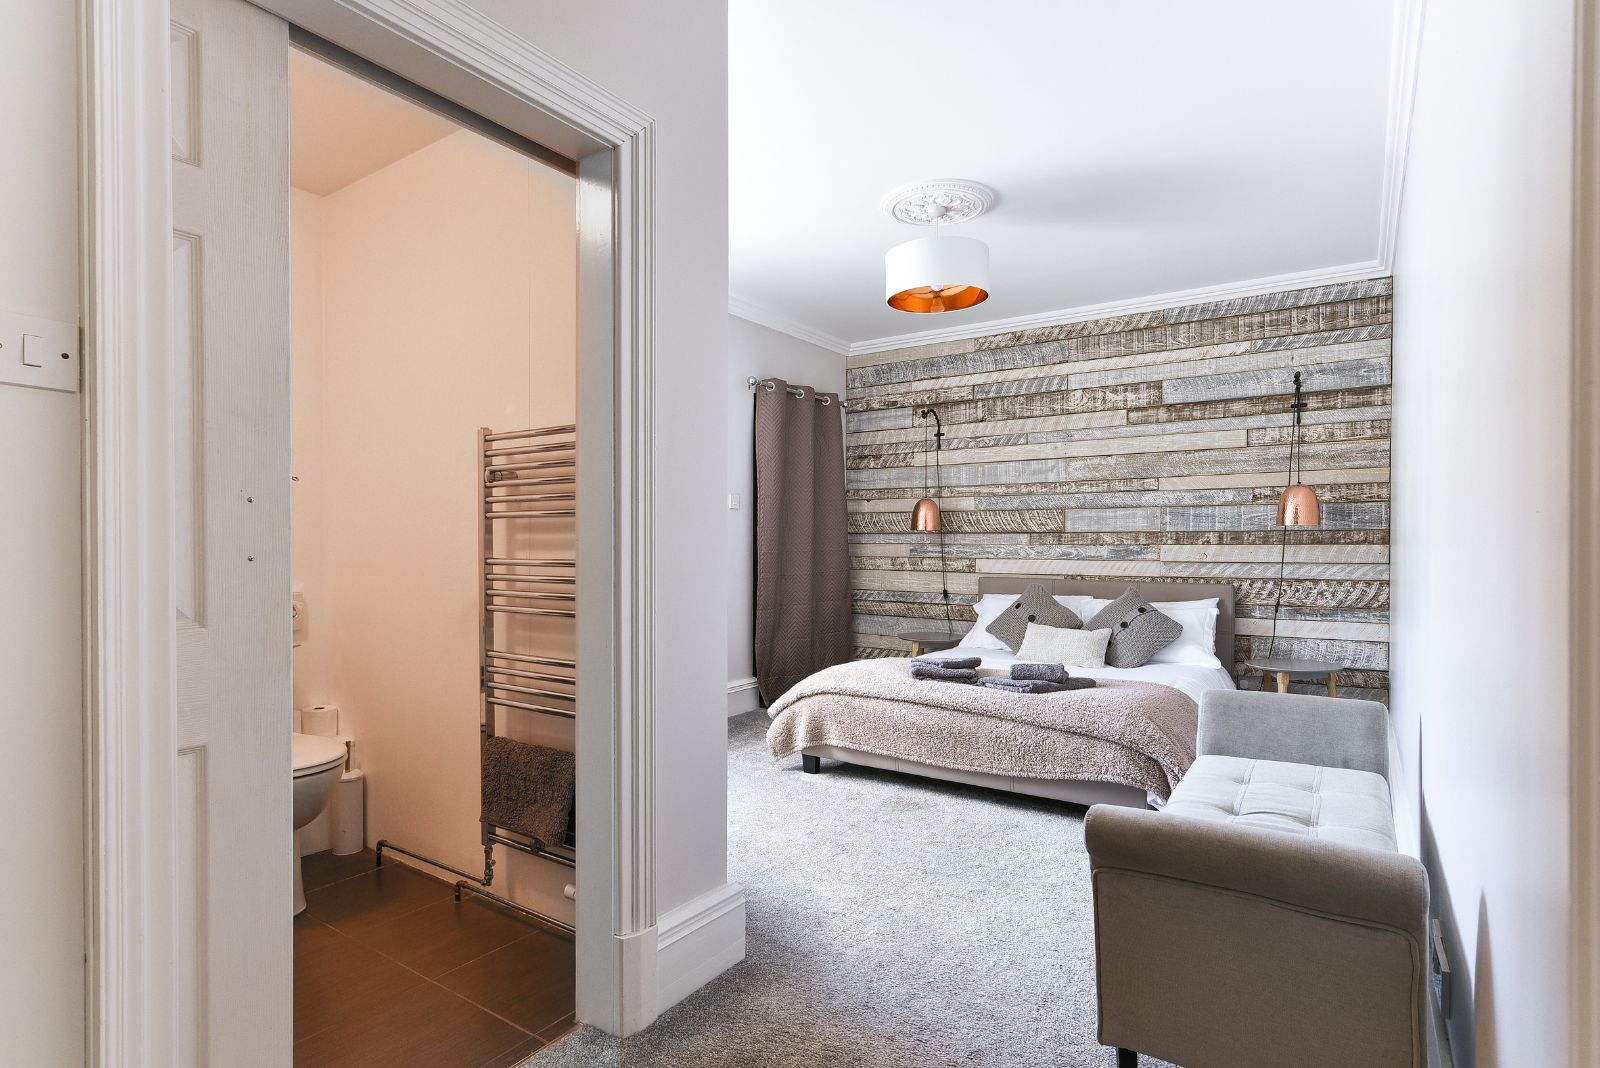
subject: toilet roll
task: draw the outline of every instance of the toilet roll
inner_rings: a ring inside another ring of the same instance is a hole
[[[335,705],[317,705],[303,710],[301,714],[302,733],[331,737],[339,734],[339,707]]]
[[[365,786],[364,773],[360,770],[347,770],[334,787],[329,807],[331,824],[331,849],[335,855],[348,855],[360,852],[365,846]]]

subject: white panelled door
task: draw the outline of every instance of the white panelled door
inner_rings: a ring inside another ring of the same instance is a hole
[[[178,679],[176,804],[180,1003],[183,1063],[197,1065],[288,1065],[292,1059],[291,645],[289,592],[290,376],[288,24],[242,0],[173,0],[171,42],[173,222],[173,335]]]

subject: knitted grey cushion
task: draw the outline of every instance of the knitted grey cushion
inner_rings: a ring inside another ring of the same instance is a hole
[[[1057,602],[1042,585],[1035,583],[1026,587],[1020,596],[997,617],[986,629],[1015,653],[1022,643],[1029,623],[1065,629],[1075,629],[1083,627],[1083,621],[1071,610]]]
[[[1130,585],[1127,591],[1100,611],[1084,625],[1088,630],[1111,629],[1111,635],[1106,654],[1106,665],[1118,668],[1135,668],[1148,664],[1155,654],[1182,635],[1182,624],[1157,610]]]

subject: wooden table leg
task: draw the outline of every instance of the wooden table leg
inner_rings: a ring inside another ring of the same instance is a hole
[[[1327,689],[1329,697],[1335,698],[1338,696],[1336,678],[1336,673],[1330,672],[1327,678]]]
[[[911,656],[914,658],[922,656],[924,652],[921,642],[913,640],[911,643]]]
[[[1278,672],[1276,677],[1277,683],[1277,689],[1280,694],[1289,693],[1289,687],[1290,677],[1288,672]]]

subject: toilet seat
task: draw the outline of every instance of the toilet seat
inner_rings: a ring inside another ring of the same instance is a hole
[[[346,746],[336,739],[323,736],[293,733],[293,777],[297,779],[342,765],[346,758]]]

